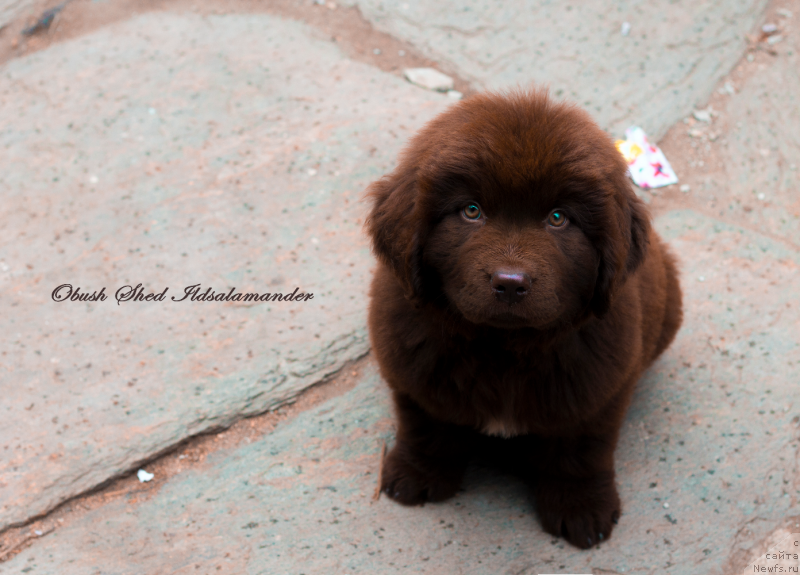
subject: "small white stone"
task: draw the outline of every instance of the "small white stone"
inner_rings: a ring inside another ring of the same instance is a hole
[[[622,36],[628,36],[630,32],[631,28],[631,24],[628,22],[623,22],[621,26],[621,32]]]
[[[725,94],[730,95],[734,95],[735,93],[735,89],[732,83],[726,81],[723,86],[718,91],[718,93],[725,95]]]
[[[35,530],[34,532],[36,536],[41,536],[43,535],[43,531],[39,530]]]
[[[758,192],[757,197],[760,200],[764,200],[766,196],[765,195],[764,193],[759,193]]]
[[[156,114],[156,110],[153,108],[151,106],[148,110],[148,112],[150,115],[154,115]]]
[[[701,121],[707,123],[711,123],[712,119],[711,109],[710,107],[704,110],[694,110],[693,115],[696,120]]]
[[[689,193],[691,189],[690,185],[686,184],[684,184],[679,187],[680,191],[684,193]]]
[[[698,281],[703,282],[705,281],[705,277],[703,276],[699,276],[698,279]]]
[[[315,237],[310,239],[311,243],[316,245],[316,244],[320,243],[319,242],[318,238]]]
[[[137,473],[137,477],[141,483],[152,481],[151,480],[154,478],[154,474],[150,473],[142,469],[140,469]]]
[[[98,183],[99,179],[96,175],[91,175],[89,178],[90,183],[94,184]]]
[[[775,45],[783,40],[783,36],[779,34],[778,34],[771,36],[767,39],[767,43],[771,45]]]
[[[308,175],[310,176],[314,176],[317,174],[317,170],[312,168],[311,168],[307,170]]]
[[[669,503],[665,502],[664,501],[663,507],[666,509],[670,508],[669,507]]]
[[[382,54],[381,53],[381,50],[379,48],[375,48],[374,50],[373,48],[373,54],[378,55]]]
[[[762,32],[766,34],[772,34],[776,32],[777,32],[777,25],[773,23],[767,23],[762,26]]]
[[[458,100],[462,99],[463,95],[462,93],[456,90],[450,90],[448,91],[447,92],[447,96],[452,99]]]
[[[404,70],[404,75],[407,80],[416,85],[432,90],[445,92],[454,88],[454,80],[450,77],[432,68],[411,68]]]

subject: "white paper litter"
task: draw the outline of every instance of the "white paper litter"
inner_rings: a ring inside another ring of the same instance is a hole
[[[677,183],[678,179],[674,171],[661,150],[656,146],[649,143],[646,134],[640,127],[632,126],[625,131],[626,140],[617,140],[616,145],[628,164],[628,174],[637,186],[644,189],[657,188]]]
[[[142,469],[141,469],[137,471],[137,476],[140,482],[142,482],[142,483],[151,481],[154,477],[154,474],[148,472]]]

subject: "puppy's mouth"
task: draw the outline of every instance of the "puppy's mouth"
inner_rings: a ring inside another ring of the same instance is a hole
[[[510,312],[506,312],[490,316],[486,321],[487,324],[493,327],[508,329],[519,328],[527,326],[529,322],[526,318]]]

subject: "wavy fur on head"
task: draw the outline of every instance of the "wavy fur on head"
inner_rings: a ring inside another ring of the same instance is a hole
[[[404,151],[395,170],[369,187],[372,209],[367,225],[379,263],[372,285],[369,323],[373,347],[383,375],[394,392],[398,423],[397,443],[384,464],[383,490],[405,505],[440,500],[453,495],[469,458],[487,449],[529,480],[544,528],[583,548],[608,537],[621,509],[614,482],[613,453],[619,428],[635,384],[642,373],[671,342],[681,322],[681,297],[674,261],[650,226],[649,214],[626,178],[626,164],[610,139],[579,107],[552,101],[544,91],[476,95],[457,104],[425,126]]]

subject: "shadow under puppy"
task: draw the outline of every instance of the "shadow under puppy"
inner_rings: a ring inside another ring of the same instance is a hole
[[[638,378],[673,339],[682,319],[681,294],[674,261],[650,225],[647,209],[631,190],[624,160],[608,137],[582,109],[550,100],[544,91],[476,95],[452,106],[413,137],[394,171],[369,187],[373,205],[367,224],[379,262],[372,284],[369,323],[372,344],[382,374],[393,391],[398,426],[396,444],[383,462],[382,489],[390,498],[407,505],[443,500],[455,494],[469,459],[481,448],[490,450],[530,484],[544,529],[584,549],[609,537],[621,511],[614,479],[614,452],[620,428]]]

